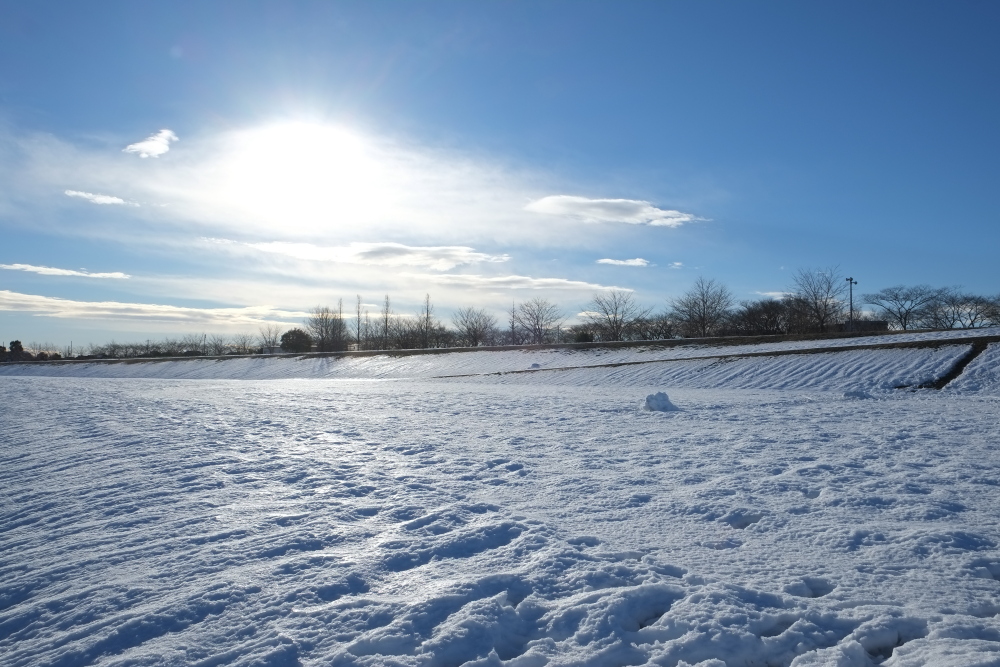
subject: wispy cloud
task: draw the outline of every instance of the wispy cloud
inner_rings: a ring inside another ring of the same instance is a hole
[[[649,265],[649,261],[642,258],[638,258],[622,260],[605,258],[603,259],[598,259],[595,263],[602,264],[619,266],[640,267],[645,267]]]
[[[35,273],[43,275],[58,276],[67,276],[106,279],[128,279],[132,276],[119,272],[108,272],[104,273],[94,272],[90,272],[83,270],[74,270],[24,264],[0,264],[0,269],[9,270],[15,270]]]
[[[525,210],[554,216],[567,217],[591,223],[613,222],[657,226],[678,227],[687,222],[704,220],[691,214],[673,210],[659,208],[646,201],[626,199],[591,199],[577,196],[561,195],[552,195],[533,201],[525,206]]]
[[[677,261],[675,262],[671,262],[668,266],[668,268],[673,269],[682,269],[685,265],[681,262]]]
[[[780,300],[792,295],[794,293],[783,291],[756,291],[752,293],[768,298]]]
[[[471,274],[443,274],[441,275],[412,275],[416,279],[420,279],[447,286],[480,290],[488,289],[531,290],[583,290],[587,291],[617,289],[621,288],[559,278],[536,278],[514,275],[493,277]]]
[[[40,316],[69,319],[88,319],[126,321],[140,321],[163,324],[177,324],[188,330],[199,327],[211,327],[226,328],[256,326],[263,323],[286,320],[298,320],[309,315],[304,312],[279,310],[268,306],[260,306],[236,308],[195,308],[153,304],[113,302],[89,302],[18,293],[0,289],[0,311],[30,312]]]
[[[449,270],[457,266],[483,262],[492,263],[505,262],[510,259],[509,254],[491,255],[466,246],[410,246],[391,242],[371,243],[353,243],[343,246],[321,246],[308,243],[268,242],[241,244],[253,249],[303,260],[382,266],[420,266],[442,271]],[[216,241],[227,243],[225,239]]]
[[[137,153],[141,158],[158,157],[163,154],[167,153],[170,149],[170,143],[179,140],[176,134],[168,129],[163,129],[142,141],[128,145],[122,151],[128,153]]]
[[[65,195],[70,197],[83,199],[95,204],[102,205],[119,205],[138,206],[138,204],[128,202],[118,197],[109,195],[97,194],[87,192],[72,190],[65,190]]]

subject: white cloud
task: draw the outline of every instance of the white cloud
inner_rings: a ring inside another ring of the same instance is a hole
[[[42,275],[67,276],[106,279],[127,279],[131,277],[127,274],[119,272],[98,273],[94,273],[83,270],[73,270],[25,264],[0,264],[0,269],[9,270],[16,270],[36,273]]]
[[[591,291],[596,290],[622,289],[629,291],[629,289],[558,278],[536,278],[514,275],[493,277],[471,274],[445,274],[441,275],[413,275],[412,278],[425,280],[447,286],[469,289],[482,289],[581,290]]]
[[[484,262],[506,262],[511,258],[507,255],[492,255],[475,251],[472,247],[462,246],[409,246],[397,243],[354,243],[344,246],[320,246],[308,243],[268,242],[241,244],[262,251],[310,261],[329,262],[383,266],[419,266],[443,271],[462,265]]]
[[[525,210],[549,215],[573,218],[592,223],[615,222],[656,226],[677,227],[687,222],[703,220],[693,215],[674,210],[661,209],[646,201],[625,199],[591,199],[583,197],[563,195],[554,195],[541,198],[526,205]]]
[[[179,139],[175,133],[168,129],[162,129],[157,133],[142,141],[127,146],[123,151],[129,153],[138,153],[141,158],[157,157],[164,154],[170,150],[170,143]]]
[[[792,295],[792,292],[778,291],[756,291],[753,293],[767,298],[769,298],[780,300]]]
[[[671,262],[668,266],[668,268],[673,269],[680,269],[684,266],[682,262]]]
[[[65,190],[65,195],[71,197],[84,199],[98,205],[121,205],[138,206],[138,204],[128,202],[118,197],[109,195],[97,194],[80,191],[70,190]]]
[[[269,306],[259,306],[235,308],[197,308],[152,304],[112,302],[86,302],[0,290],[0,311],[29,312],[41,316],[69,319],[80,319],[152,322],[181,325],[188,328],[207,327],[229,328],[239,326],[255,326],[265,323],[306,317],[309,313],[276,309]]]
[[[641,267],[645,267],[649,265],[649,261],[641,258],[637,258],[624,260],[610,259],[598,259],[595,263],[619,266]]]

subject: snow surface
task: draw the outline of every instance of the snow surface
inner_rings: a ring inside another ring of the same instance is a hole
[[[465,665],[934,666],[1000,665],[1000,423],[1000,350],[991,345],[944,391],[903,389],[942,375],[969,347],[957,345],[936,349],[875,350],[547,371],[544,356],[511,353],[506,363],[525,373],[438,379],[433,375],[495,373],[497,353],[357,358],[341,379],[249,380],[7,376],[0,386],[0,665]],[[347,365],[279,359],[17,367],[94,375],[103,368],[173,374],[221,372],[247,377]],[[680,411],[643,411],[645,396],[665,390]],[[573,353],[576,367],[605,355]]]

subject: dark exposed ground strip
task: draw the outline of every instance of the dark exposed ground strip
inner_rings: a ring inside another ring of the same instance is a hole
[[[970,363],[987,349],[988,341],[979,341],[972,344],[972,348],[968,352],[955,362],[951,369],[945,374],[936,380],[924,383],[918,386],[918,388],[925,389],[932,389],[941,390],[951,382],[960,376],[965,369]]]
[[[973,345],[973,350],[963,356],[947,374],[934,383],[944,381],[943,386],[958,376],[969,362],[985,349],[987,343],[1000,342],[1000,336],[990,336],[971,338],[967,337],[946,340],[918,341],[895,343],[880,343],[864,345],[754,352],[730,354],[697,356],[679,358],[618,362],[603,364],[532,369],[525,369],[479,373],[434,376],[435,379],[533,373],[548,371],[562,371],[599,368],[612,368],[639,365],[706,360],[717,360],[722,361],[742,358],[816,354],[864,350],[929,348],[933,349],[958,345]],[[931,383],[926,384],[918,388],[929,388]],[[981,345],[982,349],[972,354]]]

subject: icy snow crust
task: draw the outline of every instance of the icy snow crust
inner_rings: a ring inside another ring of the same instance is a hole
[[[0,386],[0,665],[458,665],[943,666],[1000,665],[1000,461],[997,456],[1000,411],[1000,350],[991,345],[945,391],[892,389],[936,379],[970,348],[957,345],[936,349],[871,350],[726,360],[687,361],[439,379],[441,365],[417,368],[413,358],[359,358],[348,378],[405,378],[375,382],[302,379],[265,381],[4,377]],[[247,361],[49,366],[89,375],[97,369],[224,369]],[[455,375],[496,371],[495,353],[462,353],[445,362]],[[678,411],[645,411],[645,397],[665,390]],[[522,370],[547,358],[534,352],[505,363]]]

